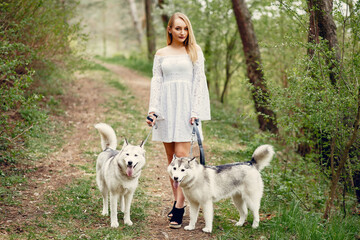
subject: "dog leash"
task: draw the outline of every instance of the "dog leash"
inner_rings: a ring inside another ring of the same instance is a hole
[[[192,137],[191,140],[190,157],[192,157],[193,146],[195,135],[196,134],[200,152],[200,163],[205,166],[205,156],[203,147],[200,134],[198,127],[199,123],[199,119],[195,119],[195,121],[193,125]]]
[[[151,128],[147,135],[147,136],[143,142],[142,142],[141,146],[144,146],[148,139],[150,135],[151,134],[154,127],[154,125],[156,130],[157,128],[157,124],[155,123]],[[147,119],[152,122],[153,122],[153,119],[148,116],[147,115]],[[152,114],[156,117],[157,119],[157,115],[156,114]]]

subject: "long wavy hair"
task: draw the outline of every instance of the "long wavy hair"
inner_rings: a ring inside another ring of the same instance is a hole
[[[188,18],[185,14],[179,12],[175,12],[171,17],[168,23],[167,28],[167,45],[171,45],[173,40],[172,36],[169,32],[169,31],[173,26],[175,19],[179,18],[183,20],[188,28],[188,35],[184,42],[185,43],[183,43],[190,58],[193,63],[197,60],[198,56],[197,57],[196,45],[196,41],[191,24],[190,20]]]

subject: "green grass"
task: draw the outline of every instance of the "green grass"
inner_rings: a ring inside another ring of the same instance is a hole
[[[206,153],[208,165],[217,165],[234,162],[249,161],[254,150],[261,144],[273,144],[277,152],[270,166],[261,171],[264,182],[264,192],[260,213],[271,216],[270,218],[262,220],[259,228],[255,230],[251,228],[253,217],[249,211],[248,224],[240,228],[233,225],[240,219],[237,209],[230,200],[224,200],[215,204],[215,211],[213,235],[220,239],[276,239],[353,239],[360,234],[359,229],[360,219],[358,215],[349,214],[356,201],[353,197],[348,197],[347,214],[345,218],[339,209],[334,212],[334,217],[327,221],[322,220],[323,208],[327,198],[328,180],[318,165],[308,159],[302,159],[291,151],[287,152],[271,135],[262,133],[257,129],[251,118],[246,119],[251,123],[246,123],[244,119],[234,116],[232,109],[225,107],[220,108],[212,103],[212,120],[203,124],[205,135],[205,146],[208,147]]]
[[[124,66],[133,69],[146,76],[151,77],[152,75],[152,62],[147,61],[147,60],[140,57],[136,57],[132,56],[128,57],[128,58],[122,55],[116,55],[114,56],[109,58],[105,58],[100,56],[96,56],[98,59],[108,63],[123,65]]]
[[[146,200],[140,204],[133,204],[131,211],[131,215],[134,225],[125,227],[122,220],[123,216],[121,212],[118,214],[120,227],[116,229],[110,228],[110,216],[101,216],[102,202],[101,195],[95,183],[95,176],[90,176],[92,177],[76,179],[69,185],[61,189],[46,193],[46,201],[42,207],[43,214],[34,221],[21,227],[24,233],[14,233],[10,235],[12,239],[26,238],[31,239],[47,239],[51,238],[60,239],[79,239],[83,238],[90,239],[102,239],[106,238],[113,239],[132,239],[145,234],[144,230],[146,230],[145,221],[147,215],[144,209],[151,207],[151,203],[147,202],[145,194],[141,189],[137,189],[134,199],[141,199]]]
[[[219,239],[344,239],[353,239],[360,236],[359,230],[360,220],[358,215],[347,214],[345,218],[338,207],[333,214],[333,218],[326,222],[322,218],[323,210],[327,197],[329,186],[328,180],[322,169],[310,159],[302,159],[291,150],[276,141],[273,135],[259,131],[257,124],[256,116],[252,113],[246,114],[237,114],[233,108],[223,105],[213,100],[211,106],[213,120],[203,123],[205,141],[207,164],[216,165],[250,160],[254,150],[261,144],[273,144],[277,153],[270,166],[262,171],[264,183],[264,193],[260,213],[269,216],[260,222],[260,227],[255,230],[250,227],[253,219],[251,212],[247,220],[250,223],[241,228],[233,226],[239,217],[237,210],[230,200],[224,200],[215,204],[214,230],[212,235]],[[133,60],[118,56],[105,61],[130,67],[140,72],[139,64],[132,64]],[[352,195],[347,202],[348,209],[357,202]],[[151,76],[151,71],[147,70],[146,76]],[[129,114],[138,114],[128,109]],[[126,99],[122,99],[122,101],[126,104]],[[348,214],[352,211],[347,209]]]
[[[279,206],[278,212],[279,216],[270,221],[265,224],[265,227],[274,232],[269,239],[289,239],[294,236],[298,239],[355,239],[359,231],[358,227],[360,222],[358,216],[349,216],[345,218],[340,215],[335,215],[331,220],[327,222],[322,218],[322,214],[318,212],[309,212],[303,210],[298,202],[293,201],[287,206]]]
[[[0,203],[5,205],[8,206],[19,206],[20,203],[19,199],[20,195],[20,191],[25,189],[27,182],[27,180],[24,176],[25,172],[24,170],[13,167],[4,174],[3,173],[0,177]],[[4,219],[2,215],[0,215],[0,219]]]
[[[257,129],[256,122],[253,116],[237,116],[232,109],[213,101],[212,106],[212,120],[203,123],[205,141],[207,164],[215,165],[240,161],[248,161],[257,146],[267,143],[274,145],[277,153],[270,166],[262,171],[264,183],[264,194],[260,210],[261,216],[269,216],[261,221],[258,229],[251,229],[253,217],[250,212],[245,226],[241,227],[234,226],[240,217],[231,200],[223,200],[215,204],[213,233],[209,236],[219,239],[354,239],[360,236],[359,229],[360,219],[358,215],[352,215],[350,207],[354,206],[355,201],[351,196],[347,202],[347,213],[345,217],[340,209],[341,205],[337,203],[332,217],[328,222],[321,219],[328,189],[328,183],[319,166],[307,159],[302,159],[291,151],[280,144],[270,135],[262,133]],[[141,178],[131,210],[131,217],[135,226],[124,226],[122,220],[123,214],[119,213],[119,229],[110,229],[110,218],[101,215],[102,203],[101,195],[95,184],[95,165],[96,153],[84,148],[83,157],[89,160],[87,165],[74,165],[87,174],[79,179],[75,179],[72,183],[60,189],[46,193],[46,202],[39,206],[44,211],[35,221],[20,226],[23,232],[18,232],[13,229],[8,230],[12,239],[26,238],[31,239],[47,239],[51,238],[60,239],[134,239],[138,238],[145,239],[148,235],[148,231],[146,219],[148,209],[154,208],[159,203],[150,200],[142,186],[144,182],[152,180]],[[90,73],[94,71],[100,72],[107,84],[120,92],[103,106],[106,110],[105,122],[109,123],[115,130],[119,140],[125,136],[133,143],[139,143],[146,135],[148,130],[144,125],[143,114],[136,105],[135,98],[124,84],[107,71],[103,71],[100,67],[93,67],[84,71]],[[0,190],[0,195],[10,187],[25,183],[20,174],[16,177],[5,179]],[[148,150],[155,143],[148,141]],[[39,151],[47,152],[44,147],[39,147]],[[7,199],[13,205],[19,204]],[[202,213],[198,218],[203,218]]]
[[[46,201],[38,206],[44,212],[31,222],[20,226],[21,231],[14,231],[14,229],[7,229],[10,234],[10,239],[47,239],[51,238],[60,239],[132,239],[147,235],[146,220],[147,214],[146,210],[154,207],[157,203],[149,202],[147,195],[141,187],[142,183],[147,180],[141,178],[140,185],[136,190],[131,211],[131,218],[134,223],[131,227],[125,226],[122,219],[124,214],[119,211],[118,217],[120,226],[116,229],[110,228],[110,216],[101,216],[102,204],[102,199],[101,194],[97,188],[95,178],[95,163],[97,153],[88,150],[84,147],[83,157],[90,160],[84,165],[72,165],[84,171],[86,175],[78,179],[74,179],[72,183],[60,189],[46,192],[44,196]],[[104,71],[96,65],[89,64],[90,68],[84,71],[84,73],[91,74],[94,70],[102,76],[105,82],[119,91],[118,95],[102,106],[107,110],[105,122],[111,125],[118,133],[118,137],[127,136],[130,141],[140,141],[145,135],[139,126],[143,124],[142,114],[136,106],[135,99],[130,93],[126,86],[108,71]],[[14,191],[20,183],[26,185],[26,181],[22,173],[17,176],[3,178],[2,186],[0,189],[0,196],[5,196],[9,199],[3,199],[8,203],[16,206],[21,203],[12,201],[18,195]],[[45,134],[34,139],[33,145],[36,149],[33,154],[39,157],[43,157],[50,152],[46,149],[50,143],[59,146]],[[60,130],[54,128],[48,131],[56,134]],[[120,124],[119,120],[120,116],[123,120]]]
[[[83,60],[81,66],[80,70],[84,71],[84,72],[88,70],[96,71],[109,72],[111,71],[102,65],[98,63],[93,62],[88,60]]]
[[[125,92],[127,89],[127,87],[123,84],[117,80],[113,79],[114,80],[109,81],[109,85],[110,85],[115,88],[121,91]]]
[[[33,132],[30,133],[27,139],[26,144],[22,151],[21,155],[17,155],[11,156],[17,160],[0,170],[0,205],[13,206],[19,206],[21,198],[21,191],[26,190],[28,183],[28,179],[25,175],[30,175],[32,171],[37,171],[36,163],[39,159],[43,158],[60,147],[63,143],[62,139],[64,127],[61,123],[50,122],[46,125],[40,123],[32,128]],[[0,218],[4,217],[0,214]]]

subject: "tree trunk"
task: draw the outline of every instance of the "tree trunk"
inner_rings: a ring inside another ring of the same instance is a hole
[[[233,58],[236,40],[236,34],[234,34],[229,41],[226,38],[226,51],[225,70],[225,81],[223,89],[220,100],[221,104],[225,102],[225,96],[227,92],[228,86],[230,82],[230,80],[234,71],[231,71],[231,67]],[[225,38],[227,37],[226,35]]]
[[[213,49],[212,48],[212,42],[210,37],[208,37],[207,39],[206,37],[204,51],[205,59],[207,59],[211,56],[212,56]],[[212,66],[210,64],[206,64],[205,68],[206,74],[207,76],[211,75]],[[207,77],[207,85],[210,92],[211,85],[210,84],[209,77]],[[213,30],[214,29],[210,28],[208,34],[208,36],[212,36],[213,32]]]
[[[276,120],[276,115],[272,110],[268,108],[269,102],[269,96],[261,65],[261,58],[260,53],[252,23],[250,14],[248,9],[244,0],[232,0],[233,7],[235,16],[242,41],[244,54],[245,56],[247,67],[247,75],[252,86],[253,84],[252,95],[257,113],[260,129],[264,131],[267,130],[273,133],[278,133],[278,130]]]
[[[147,41],[148,55],[148,59],[151,60],[154,56],[156,48],[155,39],[155,31],[153,26],[152,15],[152,5],[151,0],[145,0],[145,4],[146,20],[146,29]]]
[[[141,23],[138,17],[136,4],[135,1],[136,0],[128,0],[130,9],[130,13],[133,21],[134,26],[136,30],[137,36],[137,40],[140,47],[141,45],[142,41],[142,37],[143,33],[142,30]]]
[[[332,0],[307,0],[309,17],[308,41],[311,45],[320,44],[320,38],[328,41],[328,49],[333,51],[334,54],[329,57],[321,52],[320,51],[321,55],[325,56],[327,64],[330,65],[329,70],[329,78],[332,85],[335,85],[339,76],[337,67],[338,68],[340,64],[340,55],[338,46],[337,42],[336,27],[331,14],[332,10]],[[311,149],[308,143],[299,143],[298,152],[303,156],[310,153]],[[309,47],[307,51],[310,61],[313,61],[314,57],[315,51],[313,47]],[[328,139],[328,141],[324,142],[326,144],[322,144],[323,149],[329,149],[326,142],[331,142],[334,140]],[[315,69],[307,69],[310,73],[313,78],[317,76],[314,75]],[[320,130],[315,130],[315,133],[312,133],[313,136],[316,136]],[[310,131],[307,129],[302,129],[305,131]]]
[[[163,24],[163,25],[166,30],[167,26],[167,25],[169,21],[169,16],[163,13],[162,15],[161,13],[161,17]],[[158,0],[158,5],[160,9],[164,9],[163,8],[164,3],[165,5],[164,0]]]
[[[328,63],[333,62],[330,66],[330,80],[333,85],[335,85],[337,81],[338,75],[336,68],[340,65],[340,51],[338,45],[336,30],[336,25],[332,16],[333,0],[308,0],[308,5],[310,17],[309,31],[308,40],[311,43],[319,43],[319,36],[323,39],[328,41],[328,49],[334,53],[330,58],[331,59],[326,59]],[[312,49],[308,49],[308,53],[311,59],[314,53]]]
[[[319,37],[318,24],[315,17],[314,5],[314,1],[316,0],[308,0],[309,21],[308,40],[309,43],[319,43]],[[312,59],[314,55],[314,49],[312,49],[311,47],[307,49],[307,53],[310,59]]]
[[[231,78],[230,69],[229,69],[230,67],[228,62],[226,62],[226,67],[225,71],[226,71],[225,81],[222,93],[220,98],[220,102],[223,103],[225,102],[225,94],[226,96],[228,86]]]

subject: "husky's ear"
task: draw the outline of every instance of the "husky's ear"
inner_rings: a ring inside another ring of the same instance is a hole
[[[125,137],[124,142],[122,147],[122,151],[128,144],[128,142],[126,138]]]
[[[176,159],[177,158],[175,154],[173,154],[173,157],[170,163],[170,164],[174,163],[174,162]]]
[[[187,162],[190,164],[197,163],[196,158],[194,157],[192,158]]]

